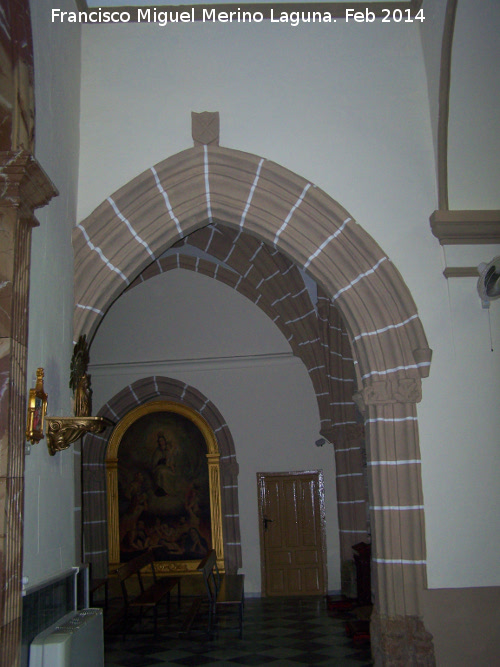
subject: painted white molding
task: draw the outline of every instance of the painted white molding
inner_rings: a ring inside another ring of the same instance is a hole
[[[273,353],[271,354],[234,356],[228,357],[212,357],[169,360],[163,359],[159,360],[92,364],[89,364],[89,371],[93,378],[115,375],[124,375],[137,374],[150,376],[155,375],[167,375],[177,371],[205,371],[277,365],[288,365],[294,363],[302,364],[302,361],[290,353]]]

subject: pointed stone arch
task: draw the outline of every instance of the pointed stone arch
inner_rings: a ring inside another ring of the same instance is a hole
[[[426,585],[425,531],[416,404],[421,398],[421,379],[429,374],[431,354],[413,299],[399,272],[377,244],[337,202],[307,180],[274,163],[254,155],[220,147],[202,145],[181,152],[148,169],[105,200],[89,217],[80,223],[74,230],[75,272],[75,338],[84,333],[91,340],[109,307],[142,271],[174,244],[196,230],[219,223],[250,234],[255,240],[257,253],[259,240],[275,248],[306,270],[322,288],[330,303],[339,309],[347,329],[355,362],[357,382],[356,400],[364,415],[367,432],[375,612],[372,617],[372,641],[376,664],[387,664],[397,656],[395,664],[433,664],[433,645],[421,618],[420,593]]]
[[[418,379],[429,374],[430,351],[412,298],[398,271],[376,243],[337,202],[305,179],[274,163],[250,154],[218,147],[201,146],[189,149],[169,158],[141,174],[104,201],[92,214],[75,228],[73,239],[75,258],[75,307],[74,338],[85,332],[91,340],[100,321],[111,304],[145,267],[158,259],[172,244],[195,230],[218,221],[246,232],[280,250],[309,272],[341,310],[351,334],[361,377],[391,376]]]

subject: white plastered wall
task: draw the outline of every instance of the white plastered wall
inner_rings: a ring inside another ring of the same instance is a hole
[[[33,230],[30,294],[28,385],[33,387],[37,368],[42,366],[45,371],[44,385],[48,398],[48,415],[70,415],[69,370],[72,347],[72,329],[73,291],[72,284],[73,262],[71,232],[76,219],[79,137],[78,125],[79,117],[80,26],[60,26],[50,23],[51,0],[37,0],[30,3],[34,39],[36,115],[36,158],[60,193],[51,203],[35,214],[41,225]],[[23,573],[29,586],[35,585],[55,574],[78,563],[81,555],[75,553],[75,516],[79,503],[75,498],[73,448],[50,458],[45,439],[30,448],[25,470],[24,555]],[[72,4],[69,0],[61,0],[60,6],[70,10]]]
[[[497,478],[500,471],[500,302],[493,302],[489,311],[482,309],[476,288],[477,278],[454,278],[447,281],[447,296],[435,318],[449,321],[451,328],[443,331],[440,353],[431,339],[431,345],[435,350],[431,376],[439,375],[441,383],[430,383],[419,411],[420,424],[433,423],[434,446],[429,447],[423,464],[424,498],[447,507],[446,535],[451,536],[460,553],[461,569],[444,566],[450,543],[438,537],[445,524],[441,512],[426,512],[430,586],[440,587],[500,585],[500,574],[495,553],[489,550],[489,533],[498,536],[497,508],[499,499]],[[500,118],[498,112],[500,100],[500,47],[497,37],[500,24],[500,5],[494,0],[467,0],[457,4],[453,41],[449,107],[448,146],[448,189],[450,209],[500,209]],[[438,0],[424,0],[424,10],[437,21],[422,26],[422,38],[427,66],[430,103],[437,124],[437,103],[440,53],[445,2]],[[500,255],[500,245],[442,246],[442,267],[475,267]],[[441,419],[434,417],[433,400],[444,403]],[[449,481],[444,486],[441,481],[444,474]],[[450,493],[454,482],[456,491]]]
[[[276,326],[255,305],[229,287],[202,275],[183,270],[175,270],[147,281],[126,294],[112,306],[93,342],[91,372],[94,389],[93,403],[96,411],[119,391],[136,380],[153,375],[171,377],[195,387],[210,399],[221,412],[232,434],[239,468],[238,488],[245,588],[248,593],[261,593],[260,556],[256,473],[308,470],[323,470],[325,482],[325,494],[329,591],[340,591],[340,564],[333,447],[328,443],[320,448],[315,445],[320,429],[318,407],[311,382],[303,363],[291,354],[290,347]]]
[[[500,4],[495,0],[468,0],[458,3],[453,42],[450,94],[448,170],[449,178],[449,209],[500,209],[500,72],[498,66],[500,59],[500,44],[498,38],[500,26]]]
[[[495,352],[490,352],[488,324],[470,280],[448,285],[442,275],[444,260],[440,245],[430,232],[429,216],[437,206],[434,156],[426,77],[418,27],[413,25],[339,24],[290,27],[266,23],[258,25],[210,25],[85,27],[83,31],[81,147],[78,217],[82,219],[109,194],[151,165],[191,145],[190,111],[217,110],[221,115],[221,144],[265,156],[304,176],[338,200],[377,241],[396,264],[414,297],[434,355],[430,378],[424,380],[419,415],[428,555],[428,577],[431,588],[499,585],[500,570],[492,555],[500,548],[499,518],[493,510],[500,503],[498,432],[499,325],[497,304],[490,311]],[[450,549],[446,535],[452,535],[456,548]]]

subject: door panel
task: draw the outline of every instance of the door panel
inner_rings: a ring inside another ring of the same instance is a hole
[[[265,595],[321,595],[326,593],[326,559],[324,513],[323,477],[320,471],[312,472],[282,473],[258,473],[261,556],[263,591]]]
[[[309,550],[305,551],[297,550],[295,560],[298,565],[315,565],[317,568],[318,562],[318,555],[315,550],[313,553]]]

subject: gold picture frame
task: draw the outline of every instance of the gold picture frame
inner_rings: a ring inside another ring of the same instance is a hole
[[[170,401],[156,400],[137,407],[126,414],[114,428],[108,444],[106,458],[109,571],[112,575],[121,564],[150,548],[155,554],[155,568],[159,573],[181,575],[194,574],[205,552],[212,548],[216,550],[218,567],[224,571],[219,451],[217,440],[209,424],[194,410],[184,405]]]
[[[38,443],[44,436],[44,427],[47,408],[47,395],[44,391],[43,381],[44,375],[44,368],[38,368],[35,388],[29,389],[27,416],[26,438],[32,444]]]

